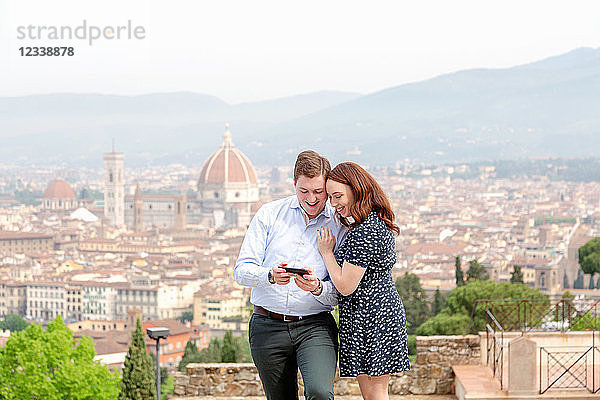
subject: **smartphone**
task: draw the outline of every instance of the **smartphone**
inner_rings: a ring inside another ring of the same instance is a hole
[[[283,265],[279,267],[283,269],[286,271],[286,272],[301,275],[301,276],[310,274],[311,273],[307,270],[303,268],[299,268],[284,266]]]

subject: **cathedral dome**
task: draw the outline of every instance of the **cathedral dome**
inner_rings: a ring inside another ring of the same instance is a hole
[[[256,173],[254,167],[245,155],[240,151],[234,147],[229,129],[229,124],[226,124],[226,129],[223,138],[223,142],[220,148],[216,151],[205,161],[200,174],[198,182],[199,185],[208,184],[227,184],[231,183],[238,184],[250,184],[257,185]]]
[[[44,193],[44,199],[75,199],[75,194],[71,186],[65,181],[60,179],[52,181],[46,189]]]

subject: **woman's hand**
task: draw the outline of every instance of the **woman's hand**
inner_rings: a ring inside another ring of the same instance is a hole
[[[336,239],[331,230],[327,227],[322,227],[318,232],[318,248],[321,255],[324,256],[330,253],[332,253],[336,243]]]

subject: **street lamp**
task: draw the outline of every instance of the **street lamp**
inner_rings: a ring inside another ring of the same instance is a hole
[[[155,327],[153,328],[147,328],[146,332],[150,338],[156,340],[156,384],[157,400],[161,400],[160,370],[159,345],[160,339],[166,339],[169,335],[169,329],[165,327]]]

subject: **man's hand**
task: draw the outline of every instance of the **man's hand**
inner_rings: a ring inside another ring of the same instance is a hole
[[[296,285],[302,290],[310,292],[316,290],[319,286],[319,280],[316,275],[314,275],[311,268],[308,267],[306,268],[309,272],[309,274],[302,275],[292,274],[294,278]]]
[[[279,267],[284,266],[288,264],[285,262],[281,262],[281,263],[277,265],[272,268],[272,274],[274,282],[279,285],[287,285],[290,281],[291,278],[293,274],[291,274]]]

